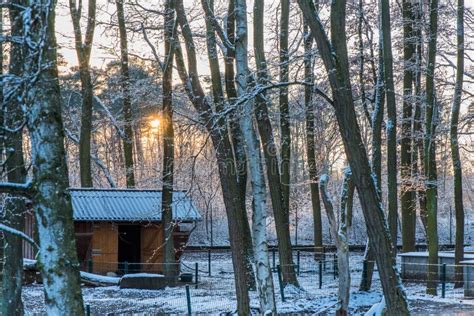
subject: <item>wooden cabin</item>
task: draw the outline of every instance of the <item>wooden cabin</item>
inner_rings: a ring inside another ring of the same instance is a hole
[[[81,265],[81,270],[102,274],[111,272],[119,274],[127,272],[149,272],[158,273],[162,272],[163,252],[164,248],[163,227],[161,220],[161,210],[162,192],[157,190],[123,189],[110,189],[76,188],[70,190],[71,195],[78,257]],[[174,191],[172,204],[174,231],[173,236],[176,253],[176,258],[178,262],[196,222],[201,220],[201,215],[186,192]],[[26,258],[32,258],[34,254],[27,244],[23,251]],[[34,221],[27,218],[26,233],[33,233],[32,225]]]

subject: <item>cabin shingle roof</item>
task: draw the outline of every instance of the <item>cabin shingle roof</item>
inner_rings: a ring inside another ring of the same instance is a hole
[[[152,222],[161,221],[161,214],[162,192],[158,190],[120,189],[113,189],[71,188],[70,191],[72,201],[74,221],[109,221],[132,222],[144,222],[148,221]],[[173,221],[189,222],[200,221],[202,217],[190,197],[186,192],[176,190],[173,194]]]

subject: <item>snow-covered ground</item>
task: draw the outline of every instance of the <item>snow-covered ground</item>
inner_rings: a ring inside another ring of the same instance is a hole
[[[169,313],[176,314],[183,314],[187,313],[186,295],[184,286],[159,290],[138,290],[126,289],[122,290],[117,286],[92,288],[84,286],[83,291],[85,303],[90,306],[92,315],[126,315],[137,314],[141,315]],[[190,271],[194,266],[195,262],[199,262],[199,280],[198,289],[191,285],[191,304],[193,313],[222,314],[235,311],[236,305],[230,253],[217,253],[212,255],[212,276],[208,275],[207,253],[187,253],[184,257],[184,270]],[[331,261],[327,262],[323,277],[322,289],[319,289],[318,267],[311,255],[302,253],[299,280],[302,290],[291,287],[285,287],[285,302],[282,301],[278,284],[278,277],[274,273],[275,290],[278,312],[283,314],[294,313],[302,313],[328,315],[333,314],[335,305],[337,301],[337,281],[334,277],[332,270],[333,265]],[[418,315],[474,315],[474,300],[464,300],[462,289],[454,289],[448,284],[445,299],[424,294],[425,289],[424,284],[406,284],[406,288],[413,314]],[[374,304],[381,300],[381,289],[377,274],[374,275],[374,285],[372,291],[363,293],[358,291],[362,266],[362,256],[354,253],[351,257],[352,280],[351,297],[351,315],[363,315]],[[24,301],[27,314],[42,313],[44,307],[42,285],[29,285],[24,288]],[[250,292],[252,308],[258,308],[258,301],[255,292]]]

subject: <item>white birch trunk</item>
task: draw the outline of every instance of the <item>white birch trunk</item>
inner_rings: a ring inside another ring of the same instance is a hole
[[[350,296],[350,284],[351,280],[350,276],[349,259],[349,249],[346,223],[347,223],[345,208],[345,204],[347,201],[347,195],[350,175],[350,171],[346,171],[341,199],[341,218],[340,225],[337,224],[332,203],[328,195],[326,186],[329,179],[328,175],[323,174],[320,179],[320,189],[322,198],[326,211],[330,226],[330,232],[336,242],[339,279],[338,294],[338,304],[336,312],[336,315],[347,315]]]
[[[276,313],[273,283],[269,260],[266,233],[266,217],[267,211],[266,200],[265,183],[260,148],[253,123],[253,103],[247,102],[240,106],[241,115],[240,120],[240,125],[244,137],[248,163],[250,171],[251,179],[253,202],[253,219],[252,223],[253,243],[255,255],[254,258],[254,268],[257,290],[262,314]],[[245,0],[236,0],[235,6],[237,37],[235,44],[236,58],[236,66],[237,72],[236,77],[239,98],[243,96],[247,93],[249,74],[247,54],[247,9]]]

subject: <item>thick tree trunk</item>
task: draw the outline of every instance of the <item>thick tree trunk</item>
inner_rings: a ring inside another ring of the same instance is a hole
[[[178,21],[181,27],[187,53],[189,76],[185,65],[179,42],[176,42],[175,56],[179,75],[189,98],[200,115],[201,119],[210,135],[215,149],[219,170],[220,179],[227,216],[234,271],[237,301],[237,307],[239,315],[245,315],[249,313],[250,309],[248,291],[253,284],[253,273],[251,269],[251,264],[253,257],[251,234],[246,211],[245,198],[245,172],[242,168],[245,164],[244,154],[240,129],[231,120],[230,132],[227,127],[226,116],[212,116],[213,110],[209,104],[200,83],[197,68],[197,61],[192,34],[186,17],[182,0],[174,2]],[[234,83],[228,81],[230,76],[226,73],[226,86]],[[230,69],[229,57],[226,61],[226,71]],[[233,142],[230,141],[229,135],[232,135]],[[235,12],[232,6],[231,12]]]
[[[383,208],[372,176],[372,172],[362,140],[355,112],[350,79],[345,32],[346,2],[342,0],[334,0],[331,5],[331,25],[332,43],[328,38],[311,2],[307,0],[297,0],[311,29],[311,33],[318,45],[319,51],[326,68],[333,93],[333,103],[347,158],[351,167],[354,183],[358,190],[359,196],[367,227],[368,236],[372,245],[373,245],[387,308],[387,313],[391,315],[405,315],[409,314],[406,296],[401,283],[392,251],[393,247],[385,219]]]
[[[212,90],[215,112],[221,112],[226,111],[225,102],[222,84],[222,80],[218,58],[214,11],[214,3],[210,0],[200,0],[206,14],[207,46],[207,50],[211,74]],[[235,179],[230,179],[226,181],[238,181],[235,185],[238,191],[238,197],[246,197],[247,175],[247,169],[246,158],[242,133],[239,124],[239,117],[232,113],[230,118],[226,136],[231,140],[229,144],[232,157],[228,161],[235,164]],[[233,207],[238,210],[235,214],[240,217],[241,222],[245,229],[249,232],[241,237],[246,250],[247,265],[247,280],[246,282],[248,289],[255,289],[255,280],[252,266],[253,260],[253,251],[250,228],[247,221],[246,204],[245,198],[240,198],[238,203],[234,203]],[[224,75],[226,92],[227,92],[227,107],[232,108],[237,98],[237,92],[235,86],[235,79],[234,64],[235,54],[234,49],[226,50]],[[235,22],[234,1],[229,1],[228,7],[227,30],[227,39],[232,47],[234,45],[235,31]],[[222,125],[225,120],[222,116],[218,122]]]
[[[384,69],[383,44],[380,37],[379,43],[378,56],[378,69],[376,79],[375,95],[374,110],[373,110],[371,123],[372,129],[372,148],[371,163],[373,174],[375,175],[376,187],[378,195],[381,199],[382,193],[382,126],[384,114],[385,93],[384,92]],[[359,291],[369,291],[372,284],[373,273],[375,265],[375,257],[373,247],[369,240],[366,242],[366,248],[364,256],[362,275]]]
[[[252,203],[253,207],[252,226],[254,253],[254,268],[256,283],[260,304],[260,310],[261,314],[276,314],[276,309],[271,269],[270,267],[266,231],[266,212],[267,214],[265,180],[262,163],[259,141],[254,127],[253,112],[254,107],[252,103],[243,103],[238,109],[241,114],[240,121],[241,130],[244,137],[251,179],[252,195],[253,199]],[[235,0],[235,7],[236,35],[235,47],[236,65],[236,78],[238,97],[244,97],[248,92],[248,86],[250,75],[248,66],[247,31],[247,11],[246,0]]]
[[[25,168],[25,163],[23,155],[23,129],[17,129],[22,124],[24,117],[22,107],[22,96],[23,90],[10,96],[3,108],[5,110],[6,116],[3,121],[7,129],[2,131],[3,137],[3,146],[5,150],[5,168],[8,182],[15,183],[25,183],[27,172]],[[3,274],[9,277],[3,278],[2,307],[0,314],[5,315],[23,315],[23,305],[21,295],[22,287],[23,267],[22,239],[18,236],[10,234],[5,234],[4,239],[4,255],[5,261],[3,267]],[[3,223],[14,229],[24,231],[25,206],[24,199],[19,197],[9,196],[5,202],[3,213],[4,213]],[[12,43],[10,50],[9,73],[19,77],[23,76],[24,55],[22,46],[18,44]],[[12,8],[8,11],[11,23],[11,35],[19,38],[23,37],[23,22],[21,14],[16,8]],[[23,1],[16,1],[15,4],[22,5],[26,5]],[[7,91],[15,88],[6,86]]]
[[[413,8],[410,0],[404,0],[402,5],[403,21],[404,19],[403,30],[403,113],[401,133],[400,166],[401,185],[400,200],[402,220],[402,251],[405,252],[415,251],[416,241],[416,193],[413,180],[412,168],[413,148],[412,130],[413,122],[413,85],[414,79],[413,72],[413,67],[415,63],[415,42],[413,38],[415,36],[412,25],[414,22]]]
[[[256,113],[259,132],[262,142],[269,188],[275,222],[278,244],[280,264],[282,271],[282,280],[285,285],[290,284],[298,286],[292,254],[292,250],[289,229],[289,211],[285,203],[283,178],[280,174],[278,163],[277,150],[273,135],[273,130],[268,112],[267,96],[263,93],[257,96],[256,107]],[[264,1],[255,1],[254,12],[254,48],[257,67],[257,85],[265,85],[268,81],[268,73],[264,51]]]
[[[27,103],[29,107],[28,127],[30,132],[32,148],[32,170],[34,178],[33,188],[34,192],[32,198],[40,243],[38,261],[43,280],[45,295],[46,312],[50,315],[80,315],[84,314],[84,308],[80,286],[79,265],[77,259],[71,201],[67,190],[69,186],[63,127],[61,115],[61,97],[58,82],[56,43],[54,27],[55,23],[55,2],[46,5],[43,1],[33,1],[31,14],[36,17],[29,26],[31,33],[30,40],[47,49],[37,51],[30,48],[25,72],[32,74],[38,72],[37,78],[28,89]],[[38,60],[42,61],[41,65],[36,64]]]
[[[165,277],[169,280],[170,284],[174,284],[178,271],[176,266],[173,236],[174,226],[172,212],[174,168],[174,140],[173,117],[173,91],[172,82],[174,47],[174,39],[173,39],[175,20],[172,0],[167,0],[165,4],[164,35],[165,62],[163,72],[163,81],[162,119],[163,155],[163,162],[162,181],[163,185],[162,192],[162,214],[164,230],[163,235],[165,241],[164,250],[164,266],[163,268]]]
[[[314,242],[316,258],[320,258],[320,255],[323,251],[322,224],[321,205],[318,187],[319,185],[319,181],[316,161],[315,138],[314,106],[312,102],[312,89],[310,85],[314,82],[313,58],[311,50],[313,45],[313,40],[307,25],[304,21],[304,57],[305,81],[307,84],[304,89],[305,99],[305,111],[306,133],[306,150],[308,165],[308,169],[310,185],[310,190],[312,206],[314,238]]]
[[[82,37],[81,25],[82,3],[77,4],[75,0],[69,0],[69,5],[74,31],[76,53],[78,58],[81,86],[82,101],[81,124],[80,132],[79,153],[80,174],[81,184],[82,187],[93,187],[91,165],[91,144],[92,122],[93,88],[90,67],[90,56],[95,26],[96,4],[96,0],[89,0],[88,5],[88,16],[86,33],[84,40]]]
[[[437,212],[438,194],[436,156],[436,136],[435,132],[438,121],[438,108],[434,83],[434,76],[436,59],[437,43],[438,21],[438,0],[431,0],[430,5],[430,22],[428,40],[428,58],[426,70],[426,100],[425,123],[424,155],[424,165],[426,196],[427,220],[427,236],[429,257],[428,260],[428,269],[427,294],[436,295],[438,282],[438,243]]]
[[[393,64],[391,36],[390,11],[389,0],[380,0],[381,14],[381,32],[383,52],[384,68],[384,74],[385,90],[387,106],[387,120],[386,124],[387,142],[387,169],[388,179],[387,183],[388,187],[388,222],[392,240],[394,247],[393,254],[396,255],[398,225],[397,168],[397,116],[394,81],[393,74]]]
[[[230,117],[229,127],[227,136],[230,138],[232,157],[228,158],[234,161],[236,173],[235,178],[231,181],[236,181],[236,185],[238,189],[239,202],[235,204],[236,210],[236,216],[238,216],[242,226],[241,227],[244,249],[246,250],[247,284],[248,289],[256,290],[254,273],[251,264],[253,260],[253,250],[250,229],[248,222],[245,198],[247,190],[247,158],[245,154],[243,137],[239,124],[239,119],[235,112]],[[225,85],[228,101],[228,107],[232,108],[237,98],[237,92],[235,86],[235,74],[234,70],[235,54],[234,50],[228,50],[225,59],[225,67],[224,71]],[[228,5],[227,32],[227,37],[231,45],[234,45],[235,39],[235,5],[234,0],[230,0]]]
[[[451,152],[454,175],[454,198],[456,223],[455,246],[455,264],[459,265],[464,256],[464,215],[463,202],[462,179],[462,169],[458,141],[458,124],[461,101],[463,83],[464,65],[464,0],[458,0],[457,5],[457,58],[456,81],[453,104],[451,114],[450,138],[451,146]],[[463,267],[461,266],[456,266],[455,275],[455,287],[462,287],[463,283]]]
[[[134,139],[132,123],[132,113],[130,91],[130,78],[129,69],[128,46],[127,33],[125,20],[123,0],[116,0],[117,15],[118,21],[120,41],[121,63],[121,79],[120,77],[122,93],[122,109],[124,117],[124,136],[122,140],[124,151],[124,157],[126,176],[126,183],[127,187],[131,188],[135,187],[133,152],[133,141]]]

